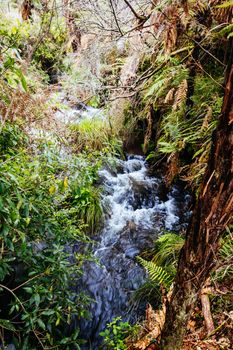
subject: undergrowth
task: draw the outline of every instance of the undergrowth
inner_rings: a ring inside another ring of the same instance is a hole
[[[48,347],[68,349],[75,348],[79,349],[78,330],[71,330],[70,326],[74,318],[87,317],[86,307],[90,298],[82,292],[75,292],[78,280],[82,273],[82,263],[92,258],[86,248],[75,252],[71,255],[69,247],[74,246],[85,246],[90,242],[90,238],[84,233],[94,231],[97,227],[102,215],[102,210],[98,191],[94,185],[97,178],[99,163],[85,157],[68,154],[62,157],[59,143],[48,142],[40,140],[39,144],[32,149],[27,142],[27,137],[15,127],[6,123],[2,130],[0,141],[0,146],[2,162],[0,166],[0,207],[1,255],[0,270],[1,318],[0,323],[1,329],[0,336],[2,344],[7,344],[10,338],[19,349],[37,349],[39,344],[44,347]],[[9,141],[9,131],[15,136]]]

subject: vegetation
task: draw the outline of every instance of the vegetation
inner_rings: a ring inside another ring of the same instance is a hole
[[[111,323],[107,324],[107,328],[102,332],[99,334],[104,337],[104,343],[107,347],[107,349],[122,350],[128,349],[125,340],[128,336],[132,337],[137,333],[138,327],[137,325],[132,326],[127,322],[123,322],[121,321],[121,317],[116,317]]]
[[[147,269],[150,279],[138,291],[138,296],[146,295],[150,302],[152,291],[158,293],[158,286],[162,284],[171,295],[166,298],[166,315],[157,336],[161,349],[185,349],[190,321],[198,324],[193,333],[200,327],[198,317],[205,321],[205,338],[211,338],[219,346],[218,332],[229,340],[229,327],[222,328],[230,321],[230,284],[232,280],[232,226],[233,200],[232,162],[233,44],[233,2],[221,0],[178,1],[108,0],[95,1],[71,0],[3,0],[0,5],[0,255],[0,348],[5,349],[12,342],[17,349],[80,349],[84,343],[74,322],[89,316],[87,311],[90,298],[79,283],[86,263],[93,260],[90,248],[103,223],[103,212],[98,172],[103,164],[113,164],[113,157],[123,157],[125,152],[138,151],[147,157],[151,172],[162,175],[167,190],[177,181],[184,183],[193,195],[193,214],[184,239],[182,234],[166,233],[158,239],[150,250],[138,258],[138,262]],[[130,349],[124,339],[132,333],[141,333],[119,317],[108,324],[102,333],[107,349]],[[222,307],[227,318],[223,320],[219,315]],[[87,108],[88,118],[80,111]],[[194,307],[199,310],[195,320]]]
[[[178,258],[180,251],[184,244],[184,238],[174,233],[165,233],[160,237],[156,240],[154,248],[149,254],[153,257],[149,262],[141,257],[138,257],[138,260],[147,271],[148,271],[150,279],[155,283],[163,286],[169,289],[174,278],[176,273],[177,265]],[[151,285],[148,286],[151,288]]]
[[[87,159],[70,155],[68,160],[61,159],[57,143],[39,143],[37,151],[33,151],[29,148],[26,139],[23,146],[22,141],[27,138],[15,127],[12,133],[12,127],[6,123],[2,131],[1,146],[1,152],[4,160],[1,164],[1,262],[0,270],[1,292],[4,302],[1,306],[4,310],[5,319],[1,319],[2,334],[1,338],[4,343],[4,335],[4,329],[14,332],[16,345],[21,348],[37,348],[37,340],[44,346],[62,346],[68,350],[73,343],[78,348],[78,330],[69,335],[69,325],[74,317],[86,317],[85,306],[88,302],[88,296],[82,293],[71,292],[76,290],[77,281],[82,272],[82,265],[84,261],[90,258],[88,251],[80,252],[73,252],[71,257],[69,247],[88,243],[90,239],[85,234],[87,227],[93,231],[101,217],[101,209],[98,196],[93,185],[97,175],[98,166],[90,167]],[[16,137],[8,143],[9,132]],[[67,331],[67,338],[64,337],[64,327]],[[7,306],[4,300],[9,300]]]

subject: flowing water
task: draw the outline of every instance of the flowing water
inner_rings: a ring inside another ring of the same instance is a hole
[[[97,350],[100,340],[99,333],[113,317],[120,316],[125,320],[135,321],[142,308],[140,304],[130,304],[131,295],[145,282],[145,271],[137,264],[136,256],[145,249],[152,247],[155,239],[166,230],[178,230],[182,226],[179,211],[185,201],[185,196],[175,187],[168,195],[164,193],[161,179],[149,176],[146,162],[142,156],[130,156],[124,161],[117,161],[116,170],[106,169],[101,170],[99,174],[103,185],[103,192],[102,203],[105,215],[105,225],[98,237],[94,249],[94,254],[100,264],[88,263],[85,267],[85,271],[82,283],[84,289],[88,291],[91,296],[95,301],[89,306],[92,317],[89,321],[82,321],[81,328],[82,336],[89,341],[89,345],[82,348]]]
[[[93,247],[93,253],[98,263],[92,262],[86,263],[82,279],[77,286],[77,292],[83,290],[91,296],[94,300],[89,309],[91,316],[89,320],[75,320],[72,326],[81,328],[81,337],[88,340],[87,345],[83,346],[81,350],[97,350],[102,340],[99,334],[114,317],[121,316],[123,320],[135,321],[141,316],[145,309],[145,303],[131,303],[133,293],[145,282],[146,276],[144,269],[137,263],[136,256],[146,249],[153,247],[153,243],[158,236],[169,230],[178,231],[188,220],[188,211],[184,209],[187,202],[186,194],[179,188],[175,186],[168,194],[164,189],[163,180],[149,175],[147,164],[143,156],[129,154],[126,160],[116,160],[115,166],[102,169],[99,173],[102,189],[102,203],[105,218],[104,227],[95,239]],[[103,119],[107,117],[100,110],[83,106],[80,108],[67,108],[56,113],[56,118],[66,124],[73,123],[78,123],[84,119]]]

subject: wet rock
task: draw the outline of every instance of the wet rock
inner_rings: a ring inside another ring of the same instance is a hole
[[[129,248],[125,250],[125,256],[132,259],[136,256],[139,255],[140,251],[140,250],[134,247],[129,247]]]
[[[132,287],[130,287],[134,290],[137,290],[143,283],[145,280],[145,272],[142,267],[136,265],[134,268],[129,271],[128,272],[127,279],[131,281]]]

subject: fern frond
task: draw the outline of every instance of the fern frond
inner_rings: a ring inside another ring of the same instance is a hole
[[[166,31],[165,44],[165,51],[167,54],[171,53],[174,48],[177,40],[177,22],[175,18],[168,26]]]
[[[227,259],[233,256],[233,241],[231,240],[225,242],[224,243],[220,249],[219,251],[220,253],[221,258],[223,259]]]
[[[152,96],[156,94],[156,96],[158,96],[160,91],[162,90],[162,92],[167,84],[167,77],[162,78],[160,75],[153,83],[149,88],[146,94],[145,95],[145,99],[150,96]]]
[[[173,280],[172,276],[165,271],[165,269],[151,261],[147,261],[140,257],[137,257],[138,260],[142,266],[146,269],[148,273],[150,278],[153,282],[161,284],[169,288]]]
[[[184,238],[177,234],[168,232],[164,234],[156,240],[155,244],[153,262],[157,264],[157,265],[161,265],[176,264],[180,251],[184,244]]]
[[[227,1],[223,3],[222,4],[222,0],[210,0],[210,5],[213,9],[213,12],[215,19],[221,23],[229,23],[232,21],[233,11],[233,1]]]
[[[184,79],[181,83],[175,95],[175,99],[174,103],[172,107],[174,111],[178,110],[186,99],[188,88],[188,84],[186,79]]]
[[[170,104],[172,102],[174,98],[175,88],[173,88],[169,90],[165,98],[164,103],[166,104]]]

